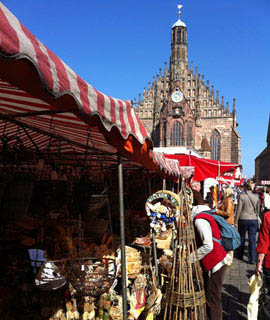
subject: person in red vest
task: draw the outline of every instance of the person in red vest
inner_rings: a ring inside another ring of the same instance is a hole
[[[227,265],[231,259],[230,257],[222,246],[217,240],[221,239],[220,231],[218,226],[213,217],[205,212],[211,212],[210,206],[204,205],[193,206],[192,215],[196,237],[198,258],[201,263],[203,271],[207,308],[208,320],[222,320],[222,302],[221,300],[222,286]],[[196,258],[195,253],[192,253],[191,258],[192,263]]]
[[[256,267],[256,274],[263,272],[265,276],[265,280],[268,287],[270,288],[270,209],[264,213],[263,221],[260,229],[259,236],[259,237],[256,250],[258,254],[258,257]]]

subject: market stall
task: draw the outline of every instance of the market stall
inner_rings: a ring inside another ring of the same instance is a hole
[[[132,278],[135,297],[138,290],[147,290],[147,297],[151,296],[151,287],[146,288],[145,276],[149,276],[149,270],[139,277],[138,268],[141,258],[138,252],[128,248],[126,258],[125,245],[123,167],[134,168],[139,171],[143,168],[177,179],[179,175],[178,164],[152,152],[152,142],[128,101],[123,101],[106,96],[85,82],[37,39],[0,2],[0,125],[1,147],[1,241],[2,245],[1,256],[3,262],[1,272],[6,275],[1,282],[1,292],[5,292],[5,296],[1,297],[1,318],[14,319],[14,314],[25,312],[26,318],[75,319],[83,315],[86,320],[99,313],[101,320],[114,313],[114,319],[127,319],[127,280],[125,275],[130,272],[137,277]],[[116,207],[119,218],[118,240],[113,239],[113,224],[111,203],[116,193],[110,195],[110,186],[118,185],[119,200]],[[108,297],[108,289],[114,287],[116,293]],[[121,251],[115,252],[117,240]],[[134,260],[128,261],[129,254]],[[146,265],[141,264],[139,271]],[[127,262],[134,262],[128,267]]]
[[[240,166],[239,165],[239,164],[224,162],[224,161],[213,160],[201,158],[191,155],[175,155],[165,154],[165,157],[169,159],[173,159],[178,160],[180,166],[190,166],[195,168],[194,177],[194,179],[198,181],[202,181],[206,179],[207,178],[216,178],[217,176],[221,176],[224,173],[232,170]]]

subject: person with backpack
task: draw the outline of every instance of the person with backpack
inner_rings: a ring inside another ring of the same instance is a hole
[[[198,205],[193,207],[192,212],[192,217],[195,231],[197,246],[197,256],[201,263],[203,271],[204,284],[206,297],[208,320],[222,320],[222,302],[221,300],[222,286],[227,265],[230,260],[230,257],[224,248],[221,244],[221,233],[218,225],[211,213],[212,212],[209,206],[205,205]],[[191,262],[193,262],[196,258],[194,251],[191,255]],[[223,218],[219,217],[224,220]]]
[[[257,194],[252,193],[250,184],[246,183],[244,185],[244,193],[241,194],[239,198],[239,202],[236,215],[235,221],[235,225],[238,229],[241,239],[241,244],[238,250],[238,254],[237,255],[238,259],[243,260],[246,234],[248,231],[249,253],[249,264],[255,264],[257,259],[256,248],[256,234],[258,230],[258,219],[260,212],[260,203],[259,198]]]

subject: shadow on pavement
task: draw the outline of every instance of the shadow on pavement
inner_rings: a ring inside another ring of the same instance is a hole
[[[249,295],[248,293],[240,292],[238,288],[234,286],[226,284],[224,284],[223,287],[222,297],[223,311],[223,320],[246,320],[247,318],[247,306],[249,299]]]

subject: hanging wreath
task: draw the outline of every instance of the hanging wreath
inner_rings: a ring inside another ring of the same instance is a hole
[[[147,199],[145,207],[147,215],[149,216],[151,221],[150,226],[156,233],[165,232],[170,229],[174,229],[179,215],[179,196],[173,192],[165,190],[161,190],[153,194]]]

